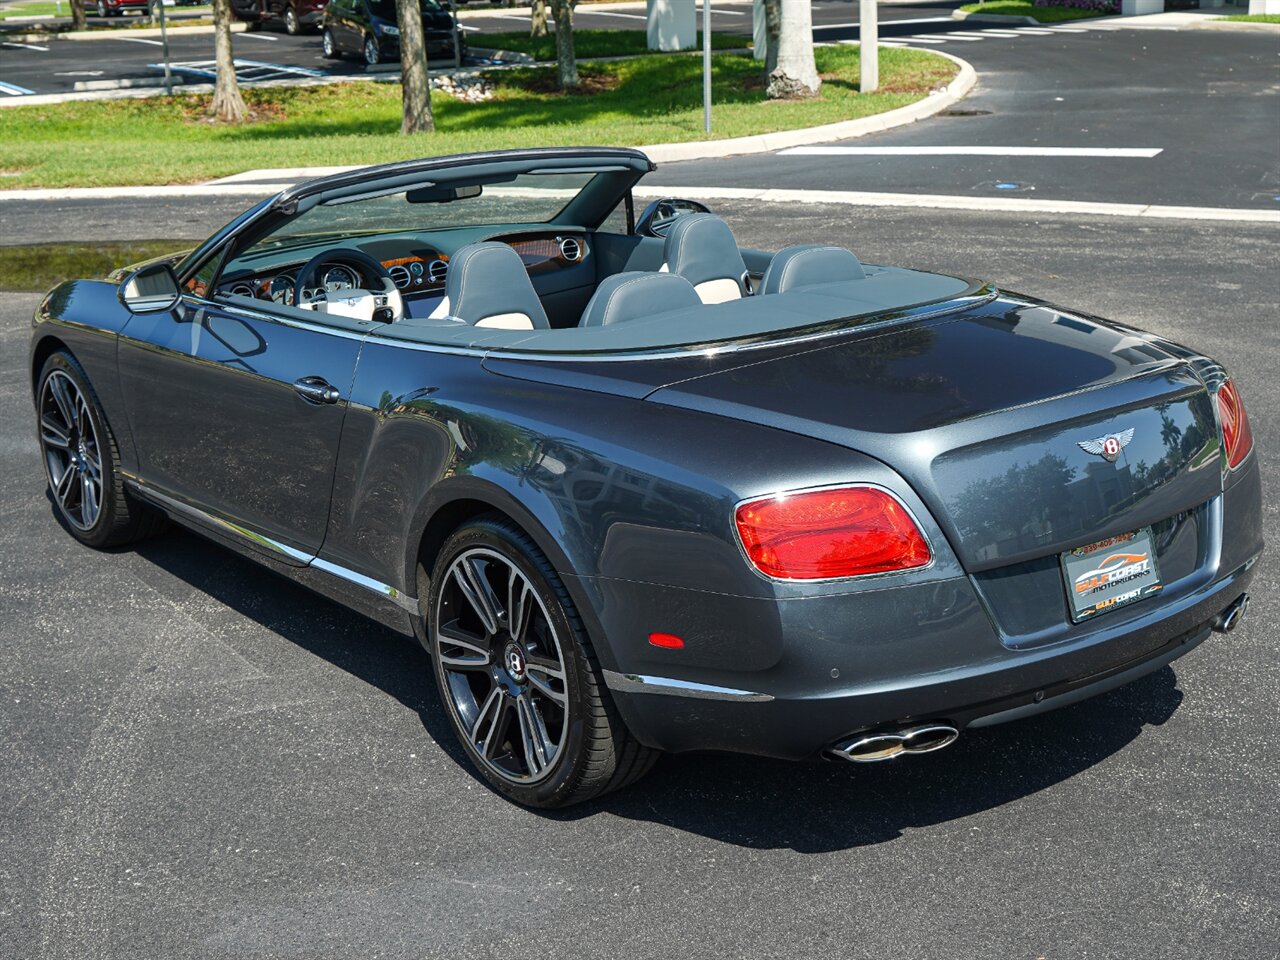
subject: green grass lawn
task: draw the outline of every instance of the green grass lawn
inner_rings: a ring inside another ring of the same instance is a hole
[[[400,136],[400,86],[366,81],[319,86],[245,90],[255,121],[236,126],[218,125],[207,120],[208,95],[88,101],[0,109],[0,185],[7,188],[189,183],[259,168],[374,163],[476,150],[561,145],[634,145],[702,139],[701,58],[684,56],[652,56],[580,66],[584,91],[568,95],[555,92],[553,67],[491,72],[497,95],[489,101],[466,103],[438,94],[433,96],[438,131],[412,137]],[[880,50],[881,88],[869,96],[858,93],[859,57],[856,47],[829,47],[814,51],[825,81],[821,96],[810,101],[770,102],[763,99],[762,64],[742,55],[720,54],[713,57],[713,139],[810,126],[871,115],[910,104],[953,79],[957,69],[951,61],[921,49],[885,48]]]
[[[1280,14],[1244,14],[1222,17],[1221,19],[1229,21],[1263,23],[1280,24]]]
[[[580,59],[599,57],[648,55],[658,53],[647,49],[646,31],[630,30],[574,29],[575,54]],[[490,48],[530,54],[536,60],[555,60],[555,35],[533,38],[527,32],[469,33],[466,38],[471,48]],[[744,36],[734,36],[712,33],[712,49],[738,49],[751,47],[751,38]],[[698,30],[696,50],[701,48],[702,32]]]
[[[1045,23],[1063,22],[1111,15],[1099,11],[1057,6],[1038,7],[1028,0],[992,0],[985,3],[971,3],[963,5],[959,9],[966,12],[992,14],[1008,16],[1029,16]]]
[[[49,243],[18,246],[0,245],[0,291],[19,291],[42,292],[71,277],[101,277],[123,265],[182,251],[195,245],[190,241],[147,240],[121,243]]]
[[[47,2],[42,1],[0,8],[0,21],[12,17],[51,16],[61,15],[70,20],[70,0],[64,0],[60,7],[53,2]]]

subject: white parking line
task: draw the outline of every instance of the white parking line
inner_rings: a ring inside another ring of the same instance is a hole
[[[614,17],[628,19],[647,21],[647,16],[637,14],[613,12],[579,9],[574,10],[574,18],[588,15]]]
[[[979,36],[976,36],[951,32],[946,32],[943,36],[948,40],[958,40],[964,42],[976,42],[985,39]]]
[[[12,96],[20,96],[34,94],[33,90],[10,83],[0,81],[0,93]]]
[[[1089,32],[1087,28],[1071,27],[1052,27],[1051,30],[1056,33],[1085,33]]]
[[[17,49],[29,49],[44,52],[48,52],[49,48],[45,46],[34,44],[15,42],[6,42],[0,43],[0,46],[10,47]]]
[[[242,33],[237,36],[243,39],[250,39],[273,42],[277,42],[279,38],[277,37],[255,32],[256,33]]]
[[[813,146],[788,148],[778,152],[779,156],[798,155],[825,156],[996,156],[1147,158],[1152,158],[1162,153],[1163,148],[1101,148],[1077,147],[985,146]]]
[[[946,42],[945,40],[928,37],[918,36],[914,36],[906,38],[910,43],[942,44]]]
[[[114,38],[123,42],[131,42],[150,45],[160,46],[164,45],[161,41],[157,40],[143,38],[129,37]]]
[[[1044,29],[1036,28],[1023,27],[1018,29],[1017,32],[1021,34],[1042,35],[1051,35],[1053,31]]]
[[[1019,32],[1002,29],[987,29],[980,31],[989,36],[1012,37],[1018,37],[1022,35]]]
[[[986,38],[983,34],[979,33],[953,31],[946,34],[947,38],[954,38],[974,40],[981,40]]]

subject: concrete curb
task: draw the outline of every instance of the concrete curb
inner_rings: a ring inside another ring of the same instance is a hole
[[[1280,36],[1280,24],[1270,23],[1239,21],[1230,21],[1225,20],[1208,20],[1203,22],[1185,25],[1182,29],[1190,29],[1269,33]]]
[[[980,22],[1002,23],[1012,25],[1029,25],[1040,26],[1042,22],[1030,16],[1006,15],[974,13],[958,10],[954,10],[951,15],[953,19]],[[890,24],[893,21],[885,21]]]
[[[971,91],[977,82],[976,72],[969,63],[955,56],[935,50],[928,50],[932,54],[942,56],[958,65],[959,72],[946,88],[910,105],[872,116],[814,127],[720,140],[650,145],[638,147],[656,163],[698,159],[709,159],[737,155],[770,152],[791,147],[859,137],[915,122],[930,117],[959,101]]]

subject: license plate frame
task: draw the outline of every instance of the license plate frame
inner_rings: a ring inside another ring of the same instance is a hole
[[[1150,597],[1163,589],[1158,567],[1153,534],[1150,527],[1143,528],[1063,552],[1058,555],[1072,623],[1081,623]]]

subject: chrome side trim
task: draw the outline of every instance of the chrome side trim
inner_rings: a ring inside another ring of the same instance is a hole
[[[745,702],[765,702],[774,700],[773,695],[670,678],[645,675],[625,674],[604,669],[604,679],[609,688],[620,692],[658,694],[698,699],[723,700]]]
[[[408,612],[415,614],[421,613],[417,598],[394,587],[304,551],[299,550],[250,530],[241,525],[214,515],[150,488],[135,476],[126,472],[125,477],[129,484],[146,498],[169,510],[236,536],[281,557],[287,558],[303,567],[309,567],[362,587]]]
[[[418,599],[394,587],[316,556],[311,562],[309,566],[362,587],[381,596],[406,611],[415,615],[420,613],[419,603]]]

